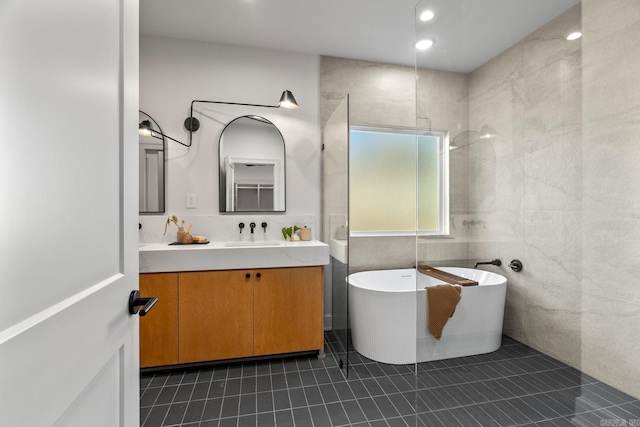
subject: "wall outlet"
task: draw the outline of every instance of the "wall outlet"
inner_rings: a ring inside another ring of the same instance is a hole
[[[195,193],[186,193],[186,208],[193,209],[197,208],[197,194]]]

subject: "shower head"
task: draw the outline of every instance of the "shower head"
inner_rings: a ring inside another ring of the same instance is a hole
[[[451,151],[466,146],[470,145],[483,139],[490,139],[498,135],[494,128],[492,126],[485,124],[479,131],[473,130],[466,130],[460,133],[450,140],[449,149]],[[468,141],[467,144],[459,145],[455,143],[456,139],[464,135],[468,135],[470,134],[478,135],[478,139]]]

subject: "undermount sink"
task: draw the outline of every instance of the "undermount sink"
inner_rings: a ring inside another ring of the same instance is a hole
[[[282,244],[277,241],[235,241],[233,242],[229,242],[225,243],[224,247],[251,247],[272,246],[279,246]]]

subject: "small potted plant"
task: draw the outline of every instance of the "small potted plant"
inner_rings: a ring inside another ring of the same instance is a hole
[[[283,227],[282,229],[282,233],[285,240],[289,240],[294,241],[300,240],[300,239],[297,233],[300,229],[298,226],[294,226],[290,227]]]

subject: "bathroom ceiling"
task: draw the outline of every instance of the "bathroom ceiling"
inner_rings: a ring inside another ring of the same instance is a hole
[[[413,66],[416,62],[414,46],[416,38],[429,37],[436,42],[431,49],[419,55],[419,65],[444,70],[470,72],[580,1],[576,0],[421,0],[417,10],[430,9],[437,15],[431,22],[415,22],[416,0],[140,0],[140,34],[168,37],[298,53],[332,56],[378,62]]]

